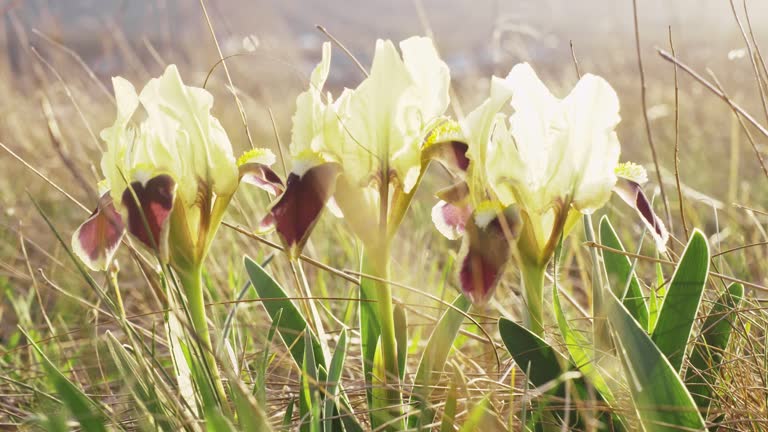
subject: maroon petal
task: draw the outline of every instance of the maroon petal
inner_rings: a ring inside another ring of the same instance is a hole
[[[280,178],[269,166],[259,163],[245,163],[239,167],[239,172],[241,181],[258,187],[275,196],[280,195],[283,191],[283,184]]]
[[[157,253],[162,261],[168,261],[168,231],[169,219],[174,203],[176,184],[172,177],[163,173],[150,179],[144,184],[137,181],[131,183],[130,187],[123,192],[122,201],[128,212],[128,231],[149,248]]]
[[[309,169],[302,175],[291,173],[288,178],[285,191],[273,205],[270,212],[260,224],[260,229],[274,228],[282,240],[290,257],[295,259],[299,255],[323,209],[335,190],[336,180],[340,170],[338,164],[332,163],[325,163]]]
[[[74,233],[72,237],[72,246],[75,253],[90,269],[98,271],[107,269],[125,233],[125,227],[122,219],[116,208],[108,191],[100,199],[97,207],[91,215]]]
[[[468,170],[470,160],[467,156],[468,145],[460,141],[453,140],[433,144],[426,148],[422,154],[422,160],[428,161],[435,160],[439,162],[453,172],[462,175]]]
[[[475,304],[484,304],[491,298],[502,275],[511,253],[511,242],[518,237],[521,224],[517,207],[511,206],[503,210],[502,215],[479,215],[476,211],[466,222],[466,232],[460,255],[459,279],[463,293]]]
[[[663,252],[665,250],[669,235],[661,219],[653,210],[651,203],[643,191],[639,183],[623,178],[619,178],[614,190],[625,202],[636,210],[652,235],[656,243],[658,249]]]

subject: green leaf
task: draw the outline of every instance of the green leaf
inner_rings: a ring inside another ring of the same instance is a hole
[[[674,274],[660,311],[652,339],[661,352],[669,359],[670,363],[676,371],[680,371],[694,321],[701,302],[701,298],[709,270],[710,257],[708,244],[702,232],[698,230],[694,230]]]
[[[325,422],[324,427],[326,432],[333,432],[333,423],[334,408],[339,404],[336,401],[337,393],[346,356],[347,344],[347,333],[345,328],[340,333],[339,339],[332,358],[328,375],[328,384],[326,390],[326,397],[324,411]]]
[[[603,249],[602,253],[609,284],[613,293],[620,299],[631,314],[643,328],[648,328],[649,313],[637,278],[632,268],[632,263],[626,255]],[[600,222],[600,242],[604,246],[624,252],[625,250],[621,242],[607,217],[603,216]]]
[[[702,327],[702,332],[694,346],[690,359],[691,364],[687,370],[686,379],[687,386],[698,406],[706,413],[711,403],[712,389],[718,377],[723,355],[726,350],[744,293],[744,287],[740,284],[732,284],[724,294],[719,297],[710,310]]]
[[[34,340],[21,330],[27,337],[30,344],[38,354],[48,377],[61,400],[70,412],[80,424],[84,432],[106,432],[105,422],[106,418],[100,410],[99,405],[91,399],[81,390],[62,374],[43,352]]]
[[[409,428],[419,428],[424,424],[432,423],[432,413],[427,406],[427,401],[434,387],[439,381],[448,356],[465,317],[461,312],[466,313],[471,307],[471,303],[464,295],[459,294],[453,302],[451,307],[446,309],[433,331],[428,341],[417,369],[414,381],[414,388],[411,403],[412,407],[421,413],[412,415],[409,419]]]
[[[565,359],[546,342],[526,328],[506,318],[500,318],[498,324],[500,335],[507,349],[521,369],[528,372],[528,378],[533,385],[539,387],[559,379],[563,372],[563,366]]]
[[[304,348],[305,339],[300,337],[305,329],[309,329],[306,320],[286,294],[282,287],[257,263],[246,256],[244,259],[245,267],[251,281],[252,286],[256,292],[258,297],[263,300],[263,305],[273,322],[279,316],[279,324],[277,328],[281,337],[286,345],[290,350],[292,356],[297,365],[301,368],[304,360],[305,346]],[[307,330],[310,334],[308,338],[311,342],[314,358],[318,364],[325,365],[325,360],[320,343],[316,336]]]
[[[651,339],[612,292],[605,290],[605,299],[606,313],[614,333],[614,340],[617,346],[617,352],[627,377],[632,398],[641,422],[647,431],[704,430],[705,424],[693,400],[666,356],[658,349]]]

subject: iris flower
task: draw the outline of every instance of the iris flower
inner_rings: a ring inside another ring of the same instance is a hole
[[[160,78],[150,79],[139,95],[131,83],[120,77],[112,79],[118,108],[114,124],[101,132],[101,137],[108,145],[101,161],[101,169],[104,179],[99,184],[101,197],[95,211],[75,232],[72,239],[73,248],[84,263],[93,270],[103,270],[107,268],[126,230],[157,255],[162,263],[169,264],[178,271],[187,271],[200,267],[232,196],[241,180],[254,184],[274,194],[282,192],[281,181],[269,167],[275,159],[270,150],[258,149],[245,154],[237,163],[228,137],[218,120],[210,114],[213,98],[207,90],[184,85],[175,66],[171,64]],[[142,119],[137,125],[134,121],[137,117]],[[144,114],[138,114],[140,105]]]
[[[139,94],[127,80],[118,77],[113,79],[117,110],[115,123],[100,133],[107,146],[101,161],[101,169],[104,179],[99,185],[101,195],[96,210],[74,233],[72,239],[73,250],[88,267],[94,270],[105,270],[127,231],[154,254],[163,266],[169,265],[178,277],[192,326],[205,347],[203,358],[214,377],[213,384],[223,408],[227,412],[226,396],[213,355],[203,298],[202,265],[228,205],[241,180],[252,183],[274,194],[282,192],[281,181],[269,167],[276,159],[268,150],[256,149],[241,157],[239,163],[235,160],[229,139],[218,120],[210,114],[214,98],[206,90],[184,85],[175,66],[170,65],[161,77],[151,79]],[[170,345],[176,346],[171,328],[169,323]],[[144,114],[137,113],[140,105]]]
[[[409,204],[412,195],[430,159],[440,159],[451,165],[466,163],[464,157],[465,145],[446,138],[447,119],[442,116],[448,105],[449,71],[447,65],[439,58],[430,38],[412,37],[400,43],[401,55],[391,41],[378,40],[370,74],[354,89],[344,89],[336,100],[323,89],[330,70],[331,48],[329,43],[323,44],[321,61],[312,73],[309,88],[297,98],[297,107],[294,115],[290,151],[293,162],[292,170],[287,180],[285,193],[274,203],[269,214],[261,224],[261,231],[276,229],[292,257],[300,253],[323,209],[327,206],[339,216],[343,215],[354,232],[367,246],[380,247],[390,239]],[[379,228],[390,227],[383,233]]]
[[[322,59],[312,73],[309,88],[299,96],[293,122],[291,146],[292,170],[287,179],[285,192],[275,201],[260,227],[262,231],[276,230],[292,259],[299,255],[322,211],[327,207],[343,218],[364,246],[363,272],[377,277],[361,284],[360,297],[376,303],[370,317],[379,325],[362,328],[366,378],[370,382],[374,376],[387,387],[386,395],[371,397],[373,420],[382,417],[381,424],[394,423],[400,416],[401,394],[397,389],[399,378],[391,287],[385,281],[389,280],[390,244],[431,159],[448,165],[466,168],[466,144],[452,140],[460,131],[443,114],[449,103],[449,69],[439,57],[431,40],[423,37],[412,37],[399,43],[400,53],[391,41],[378,40],[370,73],[355,89],[344,89],[335,100],[323,90],[330,69],[331,47],[327,42],[322,49]]]
[[[640,185],[648,178],[641,166],[629,163],[619,164],[620,146],[615,129],[620,120],[618,96],[603,78],[589,74],[583,76],[565,99],[554,97],[528,64],[517,64],[504,80],[493,76],[490,97],[469,115],[462,124],[470,162],[466,181],[438,194],[442,199],[433,209],[433,219],[440,232],[450,238],[464,237],[460,278],[464,293],[476,303],[483,303],[491,297],[510,255],[510,244],[516,245],[521,261],[528,307],[536,327],[541,325],[541,313],[543,273],[561,236],[567,235],[583,214],[590,214],[604,206],[614,190],[637,211],[656,240],[658,248],[663,251],[668,235],[661,221],[654,213]],[[502,111],[510,103],[514,113],[510,117]]]

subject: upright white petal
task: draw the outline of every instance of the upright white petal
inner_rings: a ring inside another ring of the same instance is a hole
[[[415,92],[419,97],[421,115],[424,120],[435,118],[443,114],[448,106],[449,100],[450,73],[447,64],[441,60],[431,39],[426,37],[412,37],[400,42],[400,46],[404,63],[414,83]]]
[[[577,209],[589,214],[606,203],[616,182],[615,168],[617,167],[620,151],[620,145],[614,129],[620,120],[618,98],[612,87],[602,78],[587,73],[577,84],[569,95],[563,100],[563,104],[569,133],[567,152],[572,156],[568,159],[574,164],[572,168],[575,176],[574,205]]]
[[[128,176],[130,168],[125,165],[126,154],[133,140],[134,133],[128,126],[131,119],[139,104],[138,96],[134,87],[130,82],[120,77],[114,77],[112,80],[117,108],[116,119],[112,126],[103,130],[100,135],[107,145],[106,150],[102,157],[101,164],[101,169],[105,179],[104,188],[112,190],[113,201],[118,202],[126,185],[123,175]]]
[[[231,195],[236,188],[238,181],[238,171],[230,142],[220,123],[209,114],[213,104],[213,96],[204,89],[184,85],[175,66],[171,64],[161,77],[150,80],[138,97],[148,114],[148,121],[161,136],[170,152],[178,154],[183,161],[180,173],[175,173],[181,178],[178,182],[180,195],[186,202],[192,202],[197,192],[197,180],[203,180],[217,195]],[[172,168],[174,161],[159,161],[159,165],[165,162]]]

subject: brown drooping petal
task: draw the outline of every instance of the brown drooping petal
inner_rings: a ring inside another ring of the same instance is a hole
[[[619,178],[614,189],[614,190],[625,202],[636,210],[652,235],[656,243],[657,247],[661,252],[665,251],[669,236],[668,232],[659,216],[654,213],[651,203],[643,191],[639,183],[623,178]]]
[[[334,163],[325,163],[309,169],[302,175],[291,173],[287,179],[285,191],[272,206],[270,213],[261,221],[260,229],[274,228],[282,240],[290,257],[295,259],[299,255],[323,209],[335,190],[336,180],[339,173],[339,165]]]
[[[500,215],[480,215],[476,212],[467,220],[465,228],[466,232],[459,258],[459,280],[463,293],[475,304],[484,304],[490,299],[503,273],[505,267],[510,257],[511,243],[519,234],[521,223],[517,207],[511,206],[503,210]]]
[[[432,144],[425,148],[422,154],[422,161],[436,160],[453,172],[461,175],[467,171],[470,162],[466,154],[468,149],[467,143],[459,141],[453,140]]]
[[[239,173],[241,181],[258,187],[275,196],[280,195],[283,191],[283,184],[279,176],[267,165],[259,163],[245,163],[239,167]]]
[[[131,183],[130,187],[123,192],[122,201],[127,210],[128,218],[128,231],[148,247],[157,252],[162,261],[168,261],[168,229],[169,217],[173,208],[176,184],[172,177],[162,174],[149,179],[146,184],[136,181]]]
[[[89,217],[75,232],[72,237],[72,246],[75,253],[90,269],[98,271],[107,269],[125,233],[125,227],[122,219],[116,208],[108,191],[100,199],[95,210]]]

